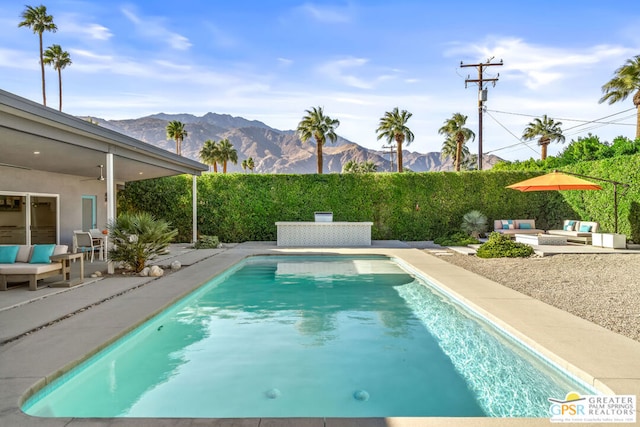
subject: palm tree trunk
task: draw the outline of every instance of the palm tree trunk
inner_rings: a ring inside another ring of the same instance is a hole
[[[41,75],[42,83],[43,105],[46,106],[46,98],[45,77],[45,73],[43,57],[43,43],[42,32],[39,32],[39,37],[40,55]]]
[[[223,173],[226,174],[227,172],[227,162],[225,159],[223,162]]]
[[[460,171],[460,167],[462,151],[462,145],[463,141],[461,137],[459,136],[456,141],[456,150],[455,167],[455,171],[458,172]]]
[[[213,165],[213,169],[216,174],[218,172],[217,163],[218,162],[214,162]]]
[[[545,160],[547,157],[547,147],[549,143],[550,142],[541,142],[541,160]]]
[[[636,132],[636,139],[640,139],[640,106],[638,106],[637,109],[637,115]]]
[[[403,137],[396,137],[397,151],[398,168],[397,168],[399,173],[403,173],[403,158],[402,149]]]
[[[59,67],[58,71],[59,83],[59,111],[62,111],[62,83],[61,74],[61,70]]]
[[[317,143],[317,173],[322,175],[323,171],[323,157],[322,152],[323,140],[318,140]]]

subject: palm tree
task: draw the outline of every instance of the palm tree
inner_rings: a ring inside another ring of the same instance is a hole
[[[541,145],[541,160],[545,160],[547,156],[547,147],[551,142],[556,141],[563,143],[566,141],[561,129],[562,122],[557,122],[552,119],[547,117],[547,115],[543,115],[541,121],[539,118],[535,118],[524,130],[522,138],[525,140],[532,140],[539,136],[538,145]]]
[[[58,72],[59,88],[59,111],[62,111],[62,87],[61,70],[72,64],[70,57],[68,52],[61,49],[60,45],[54,44],[48,48],[44,53],[44,64],[52,66]]]
[[[43,54],[43,40],[42,35],[44,31],[57,32],[57,27],[53,22],[53,18],[51,15],[47,15],[47,10],[45,6],[41,5],[37,7],[26,6],[26,9],[22,12],[21,17],[23,20],[18,25],[18,27],[29,27],[33,32],[39,36],[39,53],[41,68],[43,103],[46,107],[46,99],[45,76]]]
[[[245,173],[246,173],[247,167],[248,167],[247,163],[247,159],[246,159],[241,162],[241,166]]]
[[[203,145],[199,153],[199,157],[201,158],[202,162],[210,166],[213,166],[214,172],[217,172],[217,163],[219,155],[219,148],[216,142],[211,140],[206,140]]]
[[[377,171],[377,165],[372,161],[368,161],[359,163],[354,160],[350,160],[343,165],[342,173],[371,173]]]
[[[330,118],[324,115],[322,107],[312,107],[312,110],[305,110],[306,114],[299,123],[297,128],[297,132],[301,141],[305,142],[312,138],[315,139],[317,148],[317,173],[322,175],[323,165],[322,150],[327,137],[332,143],[338,139],[335,130],[340,124],[339,120]]]
[[[166,130],[167,139],[172,139],[176,141],[176,153],[181,156],[182,141],[189,135],[185,129],[185,125],[181,122],[175,120],[168,123]]]
[[[630,59],[628,59],[625,64],[616,70],[614,78],[602,86],[602,90],[605,95],[598,101],[601,103],[606,101],[610,104],[625,100],[628,96],[634,92],[633,99],[633,103],[637,110],[636,139],[640,137],[640,54]]]
[[[249,157],[247,160],[247,166],[252,173],[253,173],[254,169],[255,166],[254,161],[252,157]]]
[[[458,144],[455,138],[450,136],[443,143],[440,156],[442,160],[446,160],[448,158],[452,158],[454,165],[454,171],[458,155]],[[468,148],[466,144],[463,144],[461,149],[459,167],[461,169],[468,169],[468,165],[466,163],[471,156]]]
[[[380,120],[378,128],[376,129],[378,141],[384,137],[387,139],[388,143],[395,141],[397,146],[398,172],[402,172],[403,170],[402,143],[406,140],[408,146],[414,139],[414,135],[406,125],[406,123],[413,114],[405,110],[399,111],[398,107],[395,107],[392,112],[385,112],[385,115]]]
[[[227,164],[230,160],[233,164],[237,164],[238,158],[236,149],[233,146],[228,139],[224,139],[219,142],[218,148],[219,146],[219,155],[218,160],[223,163],[223,173],[227,173]]]
[[[460,171],[460,167],[463,156],[463,152],[467,141],[475,139],[475,133],[471,130],[465,127],[467,116],[460,113],[454,113],[450,119],[445,120],[444,125],[437,131],[441,134],[446,135],[447,139],[444,144],[451,143],[449,140],[455,141],[456,147],[454,156],[452,156],[454,160],[455,171]]]

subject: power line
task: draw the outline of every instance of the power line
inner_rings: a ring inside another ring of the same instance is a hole
[[[564,118],[553,118],[556,120],[569,121],[582,122],[586,124],[591,123],[614,124],[634,126],[636,124],[628,123],[605,122],[601,122],[601,120],[631,111],[636,109],[632,108],[626,110],[622,111],[593,120],[587,120]],[[541,116],[521,113],[500,111],[498,110],[485,110],[496,113],[512,115],[528,117],[532,117],[536,118]],[[634,115],[623,118],[624,119],[636,116]],[[581,126],[577,125],[573,127]]]
[[[519,145],[523,145],[535,152],[537,154],[539,154],[536,150],[531,147],[524,141],[523,141],[517,136],[496,119],[493,115],[488,112],[490,110],[487,110],[487,114],[499,125],[515,138],[515,139],[519,141],[517,144],[515,144],[508,146],[492,150],[487,152],[488,153],[486,154],[505,149],[515,147]]]

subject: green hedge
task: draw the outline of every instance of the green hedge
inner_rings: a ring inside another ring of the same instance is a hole
[[[613,193],[610,184],[603,183],[604,191],[520,192],[504,188],[510,184],[539,175],[540,171],[474,171],[457,173],[451,172],[300,175],[228,174],[205,174],[198,178],[198,232],[203,235],[218,236],[222,242],[276,241],[276,221],[312,221],[314,211],[333,211],[335,221],[373,221],[372,239],[429,240],[459,232],[463,215],[472,210],[478,210],[487,216],[492,231],[494,219],[535,219],[538,228],[547,229],[560,227],[563,219],[573,218],[600,222],[604,231],[613,231]],[[181,241],[191,241],[191,176],[180,176],[129,183],[118,195],[120,211],[147,211],[177,227]],[[612,159],[575,165],[569,171],[632,183],[639,182],[640,155],[630,156],[628,162]],[[640,242],[640,194],[634,186],[620,200],[619,231]]]

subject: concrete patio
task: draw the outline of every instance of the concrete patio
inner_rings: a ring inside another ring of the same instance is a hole
[[[184,267],[159,278],[116,275],[87,280],[84,284],[71,288],[42,288],[32,293],[23,287],[0,293],[0,411],[0,426],[109,426],[124,425],[147,426],[168,425],[182,427],[199,425],[216,426],[432,426],[439,425],[535,426],[550,425],[547,418],[526,419],[518,418],[381,418],[347,419],[312,418],[304,419],[109,419],[35,418],[21,413],[20,404],[34,392],[188,293],[248,256],[263,254],[297,254],[301,253],[344,254],[383,254],[400,259],[437,285],[573,374],[608,394],[640,394],[640,343],[622,336],[426,254],[423,248],[435,248],[428,242],[377,241],[369,248],[339,248],[289,249],[279,248],[272,242],[248,242],[219,249],[195,250],[185,245],[173,245],[168,255],[153,262],[164,267],[176,259]],[[87,271],[106,269],[105,263],[85,263]]]

